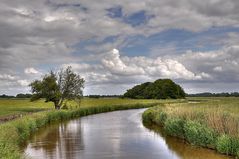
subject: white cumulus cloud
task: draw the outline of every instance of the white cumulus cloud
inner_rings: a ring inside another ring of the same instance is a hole
[[[113,51],[108,52],[102,60],[102,63],[106,69],[108,69],[111,73],[115,74],[124,75],[137,75],[144,74],[144,69],[139,67],[137,67],[137,65],[133,63],[128,64],[124,63],[120,57],[119,50],[115,49],[111,50]]]
[[[111,50],[113,51],[108,52],[102,60],[102,64],[107,70],[113,74],[120,75],[134,76],[137,75],[139,76],[142,75],[150,77],[179,79],[192,80],[200,80],[211,77],[210,76],[210,75],[204,72],[194,73],[187,69],[183,64],[176,60],[167,58],[163,58],[159,57],[155,59],[141,56],[137,57],[128,57],[126,56],[121,58],[118,50],[116,49]]]

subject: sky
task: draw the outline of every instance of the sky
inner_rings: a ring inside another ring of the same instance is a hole
[[[170,78],[182,86],[187,93],[212,92],[230,92],[239,91],[239,1],[233,0],[208,0],[203,2],[196,0],[98,0],[16,0],[1,0],[0,5],[0,94],[14,95],[18,93],[27,93],[31,90],[28,86],[31,81],[41,78],[51,70],[57,70],[70,66],[86,80],[84,94],[122,94],[128,89],[135,85],[148,81],[153,81],[160,78]]]

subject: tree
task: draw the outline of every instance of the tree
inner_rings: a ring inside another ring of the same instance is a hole
[[[58,72],[55,72],[51,71],[50,73],[45,75],[42,80],[36,80],[32,82],[29,86],[31,87],[32,94],[31,101],[33,101],[37,100],[41,98],[45,98],[45,102],[53,102],[55,107],[55,109],[60,109],[63,105],[64,102],[68,100],[77,100],[79,101],[83,95],[84,82],[85,82],[83,78],[82,79],[80,75],[73,72],[71,67],[70,66],[65,69],[66,70],[62,69]]]
[[[30,94],[26,94],[20,93],[16,95],[16,98],[31,98],[32,95]]]
[[[130,98],[141,99],[165,99],[169,98],[174,99],[181,98],[185,98],[185,93],[183,89],[178,85],[171,80],[169,79],[159,79],[153,82],[147,82],[140,85],[138,85],[128,90],[127,91],[124,95],[124,97]]]

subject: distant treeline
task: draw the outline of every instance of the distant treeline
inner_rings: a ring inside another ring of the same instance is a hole
[[[31,98],[32,94],[25,94],[22,93],[18,94],[15,96],[3,94],[4,95],[0,95],[0,98]],[[121,95],[87,95],[83,97],[94,98],[119,98],[123,96]]]
[[[121,95],[88,95],[83,97],[94,98],[120,98],[123,96]]]
[[[188,94],[185,95],[188,97],[239,97],[239,92],[235,92],[227,93],[228,92],[216,93],[204,92],[204,93]],[[20,93],[16,95],[17,96],[2,94],[1,96],[0,94],[0,98],[31,98],[32,94],[28,94],[28,93],[26,94]],[[83,97],[92,98],[124,98],[124,96],[122,95],[87,95]]]
[[[226,93],[226,92],[221,93],[217,93],[203,92],[205,93],[190,94],[185,95],[188,97],[239,97],[239,92]]]
[[[15,96],[12,96],[4,94],[2,95],[0,95],[0,98],[15,98]]]
[[[32,94],[26,94],[20,93],[16,95],[17,96],[2,94],[4,95],[0,95],[0,98],[31,98]],[[83,97],[94,98],[120,98],[123,96],[121,95],[87,95]]]
[[[32,95],[30,94],[25,94],[21,93],[19,94],[18,94],[15,96],[3,94],[4,95],[0,95],[0,98],[31,98]]]

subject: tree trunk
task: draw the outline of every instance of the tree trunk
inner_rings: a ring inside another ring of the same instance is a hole
[[[60,110],[60,104],[59,106],[58,102],[54,102],[55,108],[56,110]]]
[[[60,106],[59,105],[55,105],[55,108],[56,110],[60,110]]]

